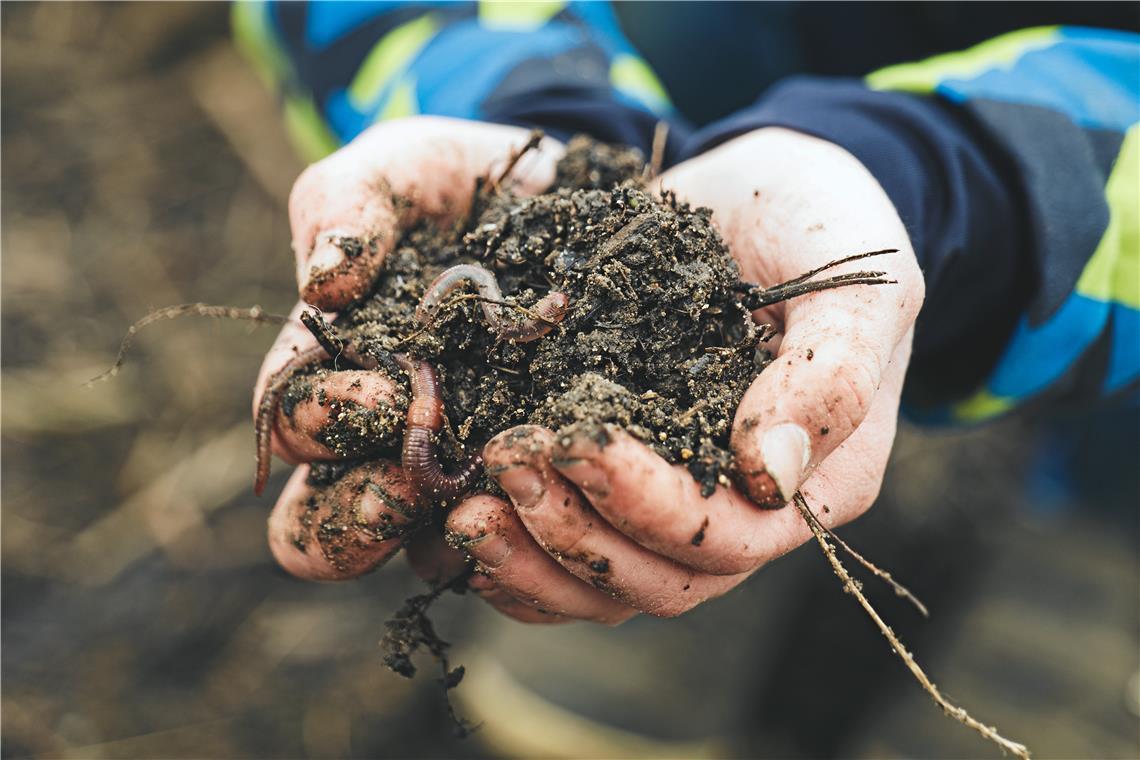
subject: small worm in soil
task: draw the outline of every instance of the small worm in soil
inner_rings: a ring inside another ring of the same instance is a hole
[[[280,399],[294,376],[300,370],[327,359],[328,355],[323,347],[315,346],[297,354],[283,367],[270,377],[258,406],[255,422],[256,450],[256,465],[254,485],[254,494],[260,496],[264,490],[270,473],[271,459],[271,442],[272,432]]]
[[[558,291],[549,293],[537,302],[531,311],[534,316],[517,321],[509,320],[504,314],[502,293],[494,274],[480,265],[460,264],[445,270],[429,286],[416,311],[416,319],[422,324],[427,324],[435,315],[444,299],[465,281],[473,283],[482,299],[481,306],[485,317],[499,338],[519,342],[528,342],[545,336],[565,317],[569,301],[568,296]]]
[[[419,493],[444,502],[469,490],[482,468],[482,456],[478,453],[453,473],[445,473],[435,450],[434,436],[441,430],[443,422],[443,407],[438,376],[435,369],[429,363],[411,358],[403,354],[393,354],[393,360],[410,375],[411,383],[411,400],[408,408],[407,423],[402,450],[402,464],[405,474]]]

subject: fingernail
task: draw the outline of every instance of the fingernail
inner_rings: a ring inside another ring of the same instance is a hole
[[[345,254],[336,237],[329,235],[321,235],[317,240],[306,262],[308,273],[307,279],[310,281],[343,265],[346,258]]]
[[[551,461],[559,471],[576,485],[588,494],[592,496],[604,497],[609,495],[610,487],[608,473],[591,459],[566,457],[568,458],[556,458]]]
[[[498,482],[508,494],[516,508],[522,510],[528,510],[534,508],[542,498],[545,492],[545,486],[541,474],[533,468],[523,465],[517,465],[502,472],[496,476]]]
[[[498,568],[511,553],[512,548],[508,541],[499,534],[491,532],[467,542],[466,549],[483,565],[492,568]]]
[[[765,468],[774,481],[782,497],[787,501],[791,499],[806,473],[811,457],[811,442],[805,430],[794,423],[784,423],[769,429],[764,435],[760,451]]]

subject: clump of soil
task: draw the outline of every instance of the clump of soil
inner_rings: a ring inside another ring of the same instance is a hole
[[[617,423],[671,462],[684,463],[707,495],[733,471],[728,441],[733,415],[746,388],[771,357],[763,348],[764,334],[738,300],[739,270],[710,220],[710,211],[649,193],[642,184],[644,162],[639,153],[578,138],[571,142],[551,192],[528,199],[488,187],[477,192],[473,211],[460,229],[442,229],[428,222],[406,233],[388,259],[371,295],[339,314],[335,329],[360,350],[380,358],[398,350],[433,363],[439,372],[449,425],[443,436],[443,452],[454,460],[482,447],[492,436],[514,425],[532,423],[556,429]],[[478,300],[457,292],[446,300],[432,323],[425,327],[415,320],[415,311],[427,286],[442,270],[459,263],[475,263],[495,273],[507,302],[523,311],[554,290],[568,295],[569,308],[559,326],[541,339],[519,344],[499,339],[485,320]],[[391,452],[401,431],[399,408],[330,432],[329,443],[344,453],[378,455]],[[294,405],[312,383],[299,377],[289,395]]]

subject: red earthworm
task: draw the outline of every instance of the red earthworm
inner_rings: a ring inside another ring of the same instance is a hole
[[[481,454],[476,454],[454,472],[446,473],[438,459],[434,439],[443,426],[443,405],[437,372],[429,363],[400,354],[393,354],[393,360],[409,374],[411,382],[411,400],[408,408],[407,423],[402,450],[402,467],[407,477],[420,494],[438,501],[445,501],[460,495],[469,489],[480,472],[483,463]]]
[[[285,365],[268,379],[263,395],[258,405],[255,421],[256,451],[256,465],[254,485],[254,493],[259,496],[263,492],[270,473],[271,459],[271,437],[280,398],[297,372],[316,363],[327,359],[328,355],[324,348],[319,345],[298,353]]]
[[[494,331],[501,339],[519,342],[526,342],[540,338],[550,332],[565,316],[569,302],[568,295],[557,291],[551,292],[538,301],[531,310],[534,316],[517,321],[509,320],[505,315],[502,303],[503,297],[495,275],[490,271],[478,265],[460,264],[449,268],[440,274],[429,286],[416,310],[416,318],[422,324],[427,324],[434,316],[445,297],[466,281],[473,283],[482,299],[481,305],[484,315]]]

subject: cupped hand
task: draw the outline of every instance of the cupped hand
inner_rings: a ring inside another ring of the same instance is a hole
[[[290,196],[289,213],[301,300],[264,361],[254,392],[254,417],[269,380],[299,353],[316,347],[316,341],[297,319],[307,302],[326,311],[326,318],[368,292],[393,246],[408,227],[427,217],[446,224],[468,210],[477,177],[497,176],[530,136],[526,129],[435,117],[418,117],[375,125],[341,150],[308,168],[298,179]],[[358,576],[382,564],[404,544],[405,527],[416,521],[416,497],[396,463],[381,461],[361,465],[331,486],[311,482],[309,463],[368,453],[333,451],[321,434],[331,418],[349,408],[390,409],[401,387],[383,372],[341,371],[314,381],[310,398],[278,412],[272,423],[272,447],[275,454],[297,467],[270,514],[269,537],[272,552],[282,566],[295,576],[316,580],[339,580]],[[527,152],[511,170],[512,189],[525,194],[540,192],[554,180],[556,162],[563,149],[558,142],[544,138],[538,149]],[[442,553],[439,547],[424,544],[419,551],[425,556]],[[436,573],[445,564],[418,563]],[[518,606],[503,598],[505,610]]]
[[[895,284],[836,288],[767,307],[754,316],[776,328],[775,357],[746,393],[735,416],[731,443],[739,468],[736,487],[720,487],[706,499],[685,468],[670,464],[620,429],[566,431],[558,435],[542,428],[520,427],[496,436],[484,451],[488,469],[509,495],[511,504],[484,495],[467,500],[449,514],[448,528],[477,560],[485,584],[518,603],[502,610],[521,619],[581,618],[614,624],[639,612],[672,617],[731,589],[762,565],[803,543],[812,535],[796,509],[780,508],[800,489],[826,526],[840,525],[864,513],[877,497],[893,440],[914,325],[924,294],[923,279],[903,224],[882,188],[857,159],[833,144],[785,129],[767,128],[747,134],[680,165],[661,177],[661,185],[696,206],[708,206],[746,281],[770,287],[852,253],[894,247],[898,252],[869,260]],[[844,265],[826,274],[858,271],[866,261]]]

